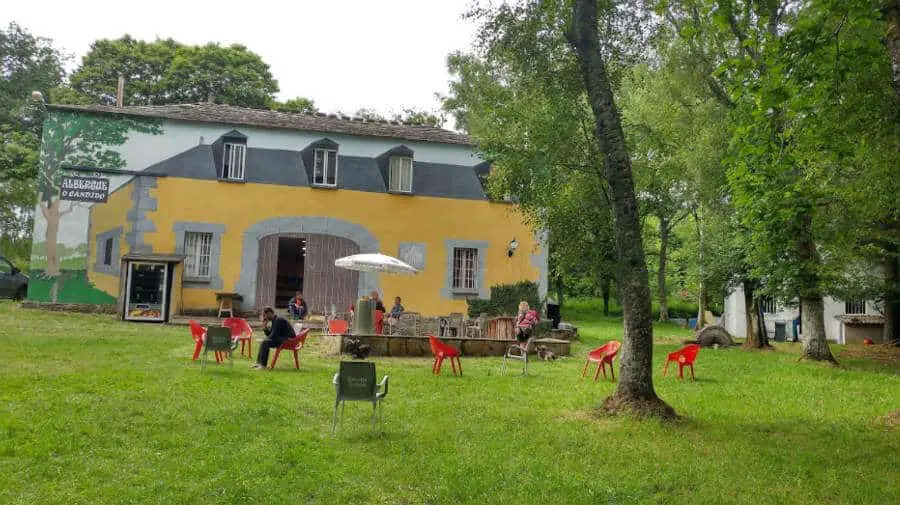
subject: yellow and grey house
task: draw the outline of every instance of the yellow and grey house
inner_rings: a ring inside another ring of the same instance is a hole
[[[239,293],[246,309],[286,305],[295,291],[302,291],[313,312],[344,310],[362,294],[378,290],[388,303],[399,295],[406,309],[430,316],[465,311],[467,297],[488,297],[490,286],[529,280],[537,282],[544,297],[547,285],[547,237],[530,230],[512,203],[488,199],[484,185],[491,168],[475,152],[468,136],[437,128],[323,115],[290,114],[210,104],[130,107],[56,106],[51,110],[44,131],[44,150],[57,153],[45,158],[41,173],[70,178],[108,179],[110,188],[105,201],[66,201],[55,187],[42,187],[36,215],[32,273],[45,280],[30,288],[29,297],[39,301],[118,304],[124,314],[149,319],[167,319],[170,315],[214,309],[218,292]],[[421,270],[416,276],[373,275],[335,268],[335,258],[362,252],[379,252],[398,257]]]

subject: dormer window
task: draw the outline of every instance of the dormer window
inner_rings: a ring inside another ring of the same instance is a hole
[[[337,184],[337,150],[327,149],[315,149],[314,158],[313,183],[315,185],[335,187]]]
[[[246,173],[247,141],[247,136],[236,130],[231,130],[220,137],[212,144],[213,156],[216,168],[218,179],[222,181],[227,181],[244,182]]]
[[[246,154],[246,146],[242,144],[225,142],[224,145],[223,159],[222,178],[229,180],[235,180],[242,181],[244,178],[244,173]]]
[[[412,193],[412,187],[413,157],[404,156],[394,156],[390,157],[389,186],[390,191],[397,192]]]

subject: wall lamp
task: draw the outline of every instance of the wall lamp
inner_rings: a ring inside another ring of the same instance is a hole
[[[518,244],[515,238],[509,243],[508,248],[508,257],[512,257],[515,251],[518,247]]]

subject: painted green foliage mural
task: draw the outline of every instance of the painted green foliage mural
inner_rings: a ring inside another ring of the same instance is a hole
[[[60,184],[67,167],[76,166],[106,169],[124,169],[128,164],[117,149],[125,144],[131,133],[162,134],[161,122],[157,120],[122,116],[86,114],[64,111],[53,111],[44,120],[40,170],[38,179],[39,211],[35,215],[35,233],[31,262],[32,277],[29,286],[29,299],[54,302],[115,303],[113,298],[89,285],[87,278],[87,219],[64,223],[65,217],[84,204],[68,201],[60,201]],[[77,228],[84,231],[83,243],[66,246],[60,243],[60,226]],[[63,297],[61,291],[64,282],[74,282]]]

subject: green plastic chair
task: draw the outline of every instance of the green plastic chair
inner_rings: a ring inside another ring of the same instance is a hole
[[[380,416],[378,405],[388,395],[388,375],[384,376],[381,382],[376,384],[376,375],[375,364],[370,362],[341,361],[338,373],[334,375],[333,381],[336,391],[336,398],[333,415],[332,434],[336,432],[338,407],[341,406],[341,424],[343,420],[344,405],[348,401],[363,401],[372,402],[373,407],[372,422],[373,430],[376,425],[376,412]]]
[[[205,337],[203,357],[201,364],[201,371],[205,370],[209,352],[223,352],[228,354],[230,366],[233,366],[233,353],[236,349],[238,345],[239,340],[233,340],[231,336],[231,329],[226,327],[209,327]]]

